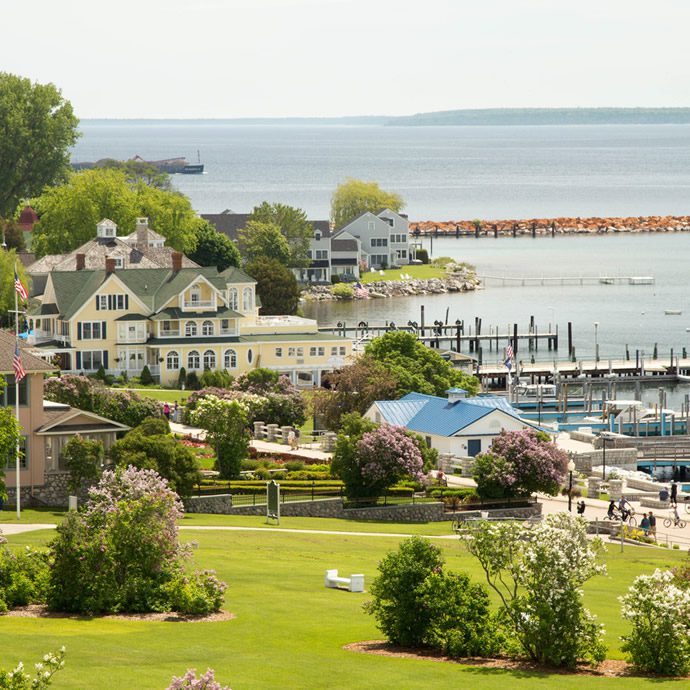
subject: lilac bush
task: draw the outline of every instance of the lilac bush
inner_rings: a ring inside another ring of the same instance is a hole
[[[179,543],[177,522],[183,515],[181,500],[169,487],[167,481],[152,470],[141,470],[131,467],[104,472],[98,485],[90,490],[88,502],[84,511],[79,513],[72,511],[58,528],[58,536],[50,543],[52,562],[48,592],[48,605],[55,610],[94,614],[99,613],[165,611],[173,610],[191,614],[203,614],[218,610],[222,604],[225,586],[209,571],[187,575],[183,564],[190,551]]]
[[[473,474],[479,495],[485,498],[498,498],[520,496],[528,496],[535,492],[541,492],[556,495],[567,473],[568,454],[557,448],[547,434],[531,429],[512,432],[502,431],[494,441],[489,452],[478,455],[475,459]]]
[[[171,683],[166,690],[232,690],[227,686],[221,686],[219,682],[215,680],[215,674],[213,670],[209,669],[203,674],[197,678],[196,673],[196,669],[188,669],[183,677],[173,677]]]
[[[23,662],[19,662],[17,666],[11,671],[0,670],[0,688],[7,690],[41,690],[50,686],[54,675],[64,668],[65,648],[64,646],[56,653],[49,653],[44,655],[41,662],[34,664],[35,676],[28,673],[25,669]]]

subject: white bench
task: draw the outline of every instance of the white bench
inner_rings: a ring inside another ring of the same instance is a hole
[[[346,585],[348,590],[352,592],[364,592],[364,574],[353,574],[348,578],[338,576],[338,570],[336,569],[326,570],[325,579],[325,588],[337,588],[341,585]]]

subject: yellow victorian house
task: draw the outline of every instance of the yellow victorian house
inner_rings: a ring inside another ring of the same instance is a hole
[[[296,385],[308,386],[319,385],[322,373],[343,366],[352,355],[352,340],[319,332],[317,321],[293,316],[260,316],[255,281],[238,268],[232,267],[220,272],[214,267],[183,267],[183,254],[173,252],[171,269],[157,268],[118,269],[114,259],[105,257],[103,270],[52,271],[48,276],[41,305],[29,315],[29,342],[34,352],[57,363],[63,371],[89,374],[102,367],[110,374],[139,375],[145,364],[162,385],[175,386],[182,366],[188,371],[225,370],[235,376],[254,368],[265,367],[287,374]]]

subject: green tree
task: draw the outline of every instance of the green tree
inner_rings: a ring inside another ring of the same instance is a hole
[[[247,264],[259,259],[271,259],[275,260],[284,266],[288,265],[290,258],[290,247],[277,224],[249,220],[245,228],[239,231],[239,246],[242,257]]]
[[[170,175],[147,161],[133,159],[125,161],[121,161],[114,159],[107,159],[100,162],[99,167],[110,169],[122,170],[125,174],[129,182],[134,183],[141,181],[147,185],[169,191],[173,189]]]
[[[257,281],[256,291],[261,302],[261,315],[295,314],[299,303],[300,291],[297,281],[291,270],[276,260],[264,257],[260,257],[255,259],[245,267],[246,272]]]
[[[69,252],[95,237],[96,224],[105,217],[117,223],[119,235],[134,232],[136,217],[148,216],[151,228],[165,236],[169,245],[183,252],[192,250],[195,246],[197,229],[204,222],[197,217],[188,199],[180,193],[168,191],[147,185],[141,180],[129,181],[124,170],[99,168],[71,174],[64,184],[48,188],[31,202],[40,219],[33,233],[32,248],[38,256]]]
[[[104,454],[103,444],[98,441],[86,439],[77,434],[68,441],[62,449],[61,456],[70,473],[68,488],[72,494],[76,494],[83,485],[95,481],[99,476]]]
[[[60,91],[52,84],[39,84],[12,74],[0,71],[0,171],[0,216],[8,216],[13,213],[21,200],[39,193],[43,187],[62,179],[69,169],[69,151],[76,141],[78,121],[69,102],[63,98]]]
[[[454,387],[464,388],[470,396],[479,391],[479,382],[474,376],[468,375],[456,369],[437,352],[425,346],[411,333],[400,331],[390,331],[383,336],[374,339],[366,348],[366,354],[385,365],[398,380],[398,396],[413,392],[439,396],[445,396],[447,390]]]
[[[263,223],[269,223],[278,226],[281,232],[287,241],[290,253],[288,264],[291,267],[307,267],[310,263],[308,252],[314,229],[307,219],[306,213],[301,209],[278,203],[263,202],[260,206],[254,208],[251,215],[251,220]]]
[[[123,468],[131,465],[141,469],[152,469],[169,482],[171,488],[181,496],[189,496],[199,480],[198,464],[195,455],[187,448],[178,443],[170,434],[165,432],[166,425],[161,425],[159,420],[153,420],[157,424],[151,424],[148,420],[131,431],[122,439],[115,442],[110,450],[110,457],[117,466]]]
[[[400,195],[382,190],[376,182],[368,182],[352,178],[348,178],[338,186],[332,195],[331,206],[331,219],[338,229],[357,216],[366,211],[374,213],[386,208],[399,213],[406,204]]]
[[[329,386],[328,390],[318,391],[313,400],[314,408],[326,428],[336,432],[340,427],[340,421],[343,415],[356,412],[363,416],[375,401],[397,398],[398,380],[383,363],[365,354],[359,358],[351,365],[327,375],[325,383]]]
[[[0,324],[13,327],[15,318],[9,311],[14,309],[15,303],[14,272],[16,266],[17,272],[23,284],[28,292],[30,283],[23,265],[19,260],[15,250],[6,251],[0,249]]]
[[[240,253],[235,243],[224,234],[219,232],[208,223],[204,221],[198,227],[196,233],[196,248],[187,256],[201,266],[216,266],[220,272],[227,268],[233,266],[238,267],[240,263]]]
[[[208,439],[216,451],[217,459],[216,469],[220,472],[222,478],[231,479],[238,477],[241,467],[241,460],[247,456],[249,439],[247,407],[237,400],[226,400],[210,394],[200,400],[190,415],[192,422],[208,431]]]
[[[20,434],[20,427],[15,416],[13,407],[0,407],[0,497],[3,501],[7,499],[7,495],[3,468],[8,465],[14,467],[16,455],[17,444]],[[6,386],[4,378],[0,374],[0,394],[2,394]]]
[[[8,249],[15,249],[19,251],[26,249],[26,244],[24,236],[24,232],[17,224],[15,220],[11,219],[4,220],[0,217],[0,231]]]

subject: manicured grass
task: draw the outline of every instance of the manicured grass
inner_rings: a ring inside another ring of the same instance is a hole
[[[21,660],[31,664],[49,650],[67,645],[67,668],[56,677],[54,689],[163,689],[173,674],[182,674],[187,667],[215,668],[217,677],[235,690],[285,688],[389,688],[399,690],[448,687],[486,690],[609,688],[626,690],[664,686],[686,688],[688,681],[661,681],[639,678],[602,678],[506,671],[459,666],[450,663],[371,656],[345,651],[342,646],[352,642],[382,638],[372,619],[360,608],[368,595],[324,589],[323,574],[327,568],[337,568],[343,573],[363,572],[368,587],[381,557],[398,544],[395,538],[280,533],[266,529],[258,532],[184,531],[183,540],[199,542],[194,554],[197,566],[214,568],[229,585],[227,607],[237,618],[219,623],[173,623],[96,619],[92,620],[0,618],[0,666],[7,667]],[[609,575],[595,579],[586,588],[586,603],[606,623],[610,657],[621,657],[618,637],[626,630],[619,618],[619,597],[637,574],[680,562],[684,555],[629,546],[623,554],[611,546],[607,556]],[[435,540],[444,551],[449,569],[468,571],[473,578],[480,579],[480,569],[456,540]],[[50,538],[50,532],[11,537],[12,544],[38,544]],[[321,524],[323,520],[307,520],[305,524]],[[407,532],[407,526],[397,525],[396,529]]]
[[[384,270],[384,274],[382,277],[379,271],[370,271],[362,274],[360,281],[365,284],[370,282],[387,281],[397,281],[401,280],[401,274],[409,275],[414,279],[420,279],[443,278],[446,274],[445,268],[434,266],[430,264],[425,265],[410,265],[404,266],[398,269],[392,269]]]
[[[57,524],[61,522],[66,514],[66,511],[62,511],[51,509],[21,509],[21,520],[17,521],[15,506],[11,503],[6,503],[2,511],[0,511],[0,531],[2,530],[1,523],[8,523],[33,524]]]
[[[193,391],[187,390],[175,390],[151,388],[138,388],[134,389],[121,389],[124,390],[134,390],[139,396],[152,398],[164,402],[173,403],[177,400],[181,405]]]

